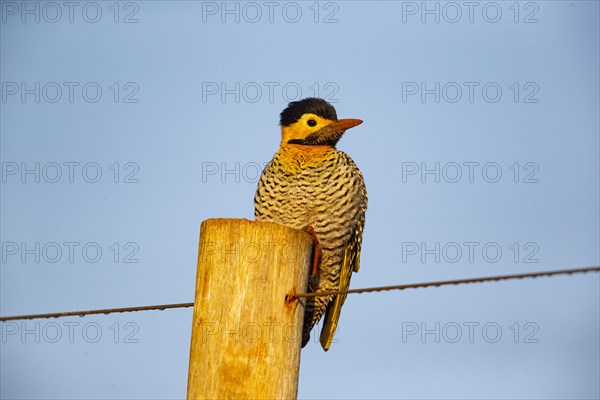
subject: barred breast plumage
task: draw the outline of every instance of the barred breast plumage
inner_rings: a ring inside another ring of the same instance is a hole
[[[333,109],[333,119],[329,108],[326,113],[318,107],[332,107],[321,99],[304,99],[310,107],[299,107],[298,102],[292,103],[282,114],[282,146],[264,170],[260,179],[254,201],[256,219],[278,223],[298,229],[312,227],[318,240],[321,256],[315,275],[309,277],[309,291],[332,291],[348,289],[352,271],[358,271],[361,243],[367,205],[367,194],[362,174],[349,156],[334,147],[349,123],[344,121],[353,121],[356,126],[359,120],[337,120]],[[303,332],[303,347],[308,342],[311,329],[326,312],[326,316],[321,336],[321,343],[325,351],[329,348],[338,322],[340,309],[345,299],[344,295],[307,298]],[[296,117],[290,125],[284,125],[286,113],[291,107],[298,109]],[[293,132],[286,132],[284,128],[300,124]],[[323,143],[325,135],[332,138]],[[322,143],[314,144],[315,139]],[[313,126],[311,120],[317,120]]]

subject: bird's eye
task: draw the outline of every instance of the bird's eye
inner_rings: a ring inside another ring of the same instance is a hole
[[[311,127],[313,127],[317,125],[317,122],[313,119],[309,119],[308,121],[307,119],[307,124]]]

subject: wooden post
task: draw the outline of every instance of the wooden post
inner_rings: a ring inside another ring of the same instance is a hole
[[[284,398],[296,398],[297,394],[304,300],[286,301],[286,296],[295,293],[305,293],[312,254],[312,241],[309,235],[302,231],[271,223],[238,219],[208,219],[201,224],[187,394],[187,399]]]

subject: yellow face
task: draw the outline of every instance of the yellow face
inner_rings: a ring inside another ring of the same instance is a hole
[[[300,119],[291,125],[282,127],[282,137],[281,146],[286,145],[291,140],[295,139],[300,140],[304,139],[313,133],[336,121],[334,121],[323,118],[311,113],[303,114]]]

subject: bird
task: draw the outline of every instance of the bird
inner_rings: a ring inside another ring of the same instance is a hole
[[[363,175],[350,156],[335,147],[346,130],[363,123],[361,119],[338,119],[335,108],[324,99],[311,97],[291,102],[280,114],[281,140],[279,149],[264,169],[259,180],[254,200],[256,220],[276,223],[309,232],[314,240],[313,265],[309,274],[307,293],[345,290],[349,289],[351,274],[359,271],[362,240],[368,198]],[[320,343],[325,352],[330,348],[338,325],[341,310],[346,298],[345,294],[311,297],[306,299],[302,338],[302,348],[310,341],[310,332],[324,315],[324,321],[320,336]]]

